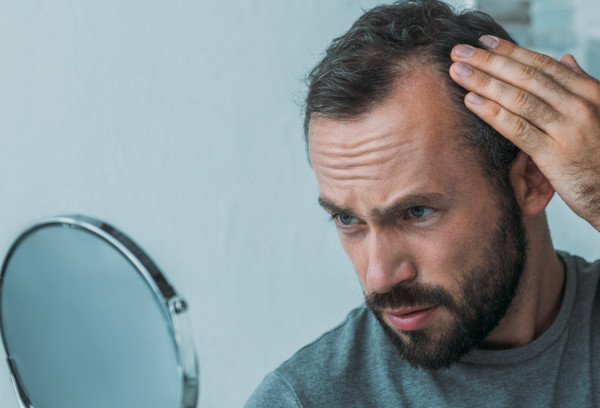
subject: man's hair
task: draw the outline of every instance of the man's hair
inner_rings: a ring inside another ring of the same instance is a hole
[[[362,117],[390,96],[402,78],[429,66],[443,78],[460,126],[456,131],[462,138],[466,147],[475,150],[480,164],[492,183],[506,191],[510,166],[518,153],[518,148],[466,108],[463,101],[467,92],[450,78],[448,70],[452,62],[450,55],[452,48],[458,44],[469,44],[476,47],[481,47],[478,40],[481,35],[489,34],[514,42],[504,29],[485,13],[471,10],[457,13],[448,5],[436,0],[409,0],[376,7],[362,15],[344,35],[334,39],[328,48],[325,56],[313,69],[307,77],[308,91],[305,108],[304,133],[308,152],[308,133],[311,117],[323,117],[342,120],[350,120]]]

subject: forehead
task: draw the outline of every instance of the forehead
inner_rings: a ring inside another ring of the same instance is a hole
[[[436,74],[415,72],[401,81],[387,99],[364,116],[351,120],[344,121],[323,117],[312,118],[309,128],[309,152],[318,181],[322,196],[348,202],[367,192],[372,205],[378,205],[403,192],[423,193],[438,192],[441,188],[449,192],[457,187],[457,179],[465,177],[474,172],[482,173],[472,152],[466,152],[460,139],[461,127],[442,78]]]

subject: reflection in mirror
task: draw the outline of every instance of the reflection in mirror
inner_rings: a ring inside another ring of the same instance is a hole
[[[187,307],[148,256],[127,237],[107,224],[83,216],[68,216],[50,219],[35,225],[20,236],[13,245],[5,259],[0,278],[0,327],[13,382],[21,407],[52,408],[118,408],[122,407],[167,408],[192,408],[196,406],[198,394],[198,371],[187,319]]]

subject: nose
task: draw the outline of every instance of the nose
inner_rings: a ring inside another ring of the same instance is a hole
[[[366,281],[368,291],[379,293],[386,293],[397,285],[404,282],[408,282],[417,277],[417,270],[414,264],[410,258],[410,251],[406,241],[399,234],[395,234],[390,231],[373,231],[370,235],[368,245],[369,254]]]

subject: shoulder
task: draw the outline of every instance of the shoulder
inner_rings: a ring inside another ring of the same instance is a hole
[[[300,408],[302,406],[297,396],[292,388],[282,376],[276,372],[272,372],[266,376],[247,402],[244,406],[244,408],[266,408],[270,407],[289,408]]]
[[[564,264],[566,269],[566,285],[563,296],[563,308],[569,309],[569,313],[571,324],[578,330],[582,330],[582,326],[591,324],[595,331],[600,331],[600,260],[593,262],[589,262],[580,257],[559,251],[558,253]]]
[[[600,282],[600,260],[596,260],[595,262],[589,262],[578,256],[566,253],[567,252],[557,251],[564,264],[568,274],[572,274],[576,276],[577,297],[585,296],[587,294],[593,297],[597,293]],[[567,283],[569,280],[567,276]]]
[[[264,402],[262,406],[311,407],[323,406],[334,407],[345,407],[356,406],[357,401],[364,397],[365,387],[369,380],[380,377],[383,367],[381,362],[390,359],[381,355],[388,353],[390,345],[376,320],[364,305],[351,311],[343,322],[297,352],[266,377],[255,393],[270,395],[270,398],[284,398],[289,403],[270,405]]]
[[[378,324],[368,309],[363,304],[349,313],[343,322],[301,349],[276,370],[287,378],[301,378],[312,377],[317,374],[326,372],[329,376],[344,375],[347,371],[352,361],[364,355],[365,351],[374,346],[380,334]],[[316,376],[322,377],[322,374]]]

